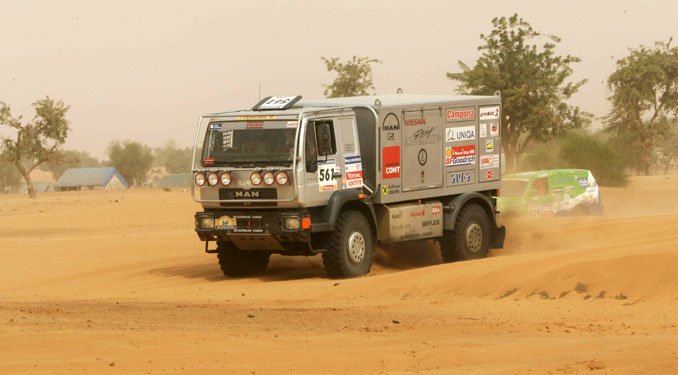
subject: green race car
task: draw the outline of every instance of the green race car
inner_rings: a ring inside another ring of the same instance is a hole
[[[498,207],[501,213],[507,215],[547,216],[601,214],[603,210],[598,184],[589,170],[581,169],[555,169],[536,171],[524,172],[503,176],[502,181],[501,195],[498,200]]]

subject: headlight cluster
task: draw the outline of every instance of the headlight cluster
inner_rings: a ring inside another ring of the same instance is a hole
[[[228,186],[233,181],[230,172],[198,172],[194,174],[194,180],[197,186],[202,186],[206,185],[215,186],[220,183],[224,186]],[[280,185],[285,185],[289,182],[289,177],[287,173],[283,171],[273,172],[274,171],[259,172],[254,171],[250,176],[250,181],[252,185],[257,186],[263,182],[266,185],[270,186],[276,183]]]

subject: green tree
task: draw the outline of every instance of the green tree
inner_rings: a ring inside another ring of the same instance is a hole
[[[372,63],[381,63],[381,61],[367,57],[361,57],[353,56],[352,59],[346,62],[342,62],[336,57],[329,58],[321,57],[326,66],[328,72],[336,72],[337,76],[331,85],[323,85],[324,89],[324,95],[329,98],[370,95],[369,90],[374,88],[372,78]]]
[[[117,169],[120,173],[130,185],[141,186],[146,180],[146,173],[150,170],[153,160],[151,149],[149,147],[138,142],[128,140],[123,142],[117,141],[111,143],[108,148],[109,164]]]
[[[57,162],[62,156],[61,147],[66,139],[69,129],[66,113],[70,107],[65,105],[62,101],[55,101],[47,97],[33,103],[36,114],[32,120],[22,124],[22,117],[13,117],[9,106],[3,102],[0,102],[0,124],[8,126],[16,132],[16,139],[3,137],[0,147],[0,159],[9,162],[15,166],[25,181],[30,198],[36,198],[36,193],[29,174],[38,166],[48,161]]]
[[[165,167],[168,173],[177,174],[186,173],[190,173],[192,157],[192,148],[179,148],[174,140],[168,140],[163,146],[154,150],[154,156],[156,165],[161,165]]]
[[[0,192],[12,191],[18,189],[20,186],[21,180],[21,176],[16,168],[13,164],[6,161],[0,161]]]
[[[622,186],[626,185],[627,181],[625,160],[611,146],[604,142],[596,136],[585,132],[571,132],[560,141],[560,147],[559,154],[562,161],[561,168],[576,168],[589,169],[595,177],[598,183],[603,186]]]
[[[617,68],[608,79],[608,86],[612,93],[611,97],[612,109],[606,119],[606,130],[619,138],[619,143],[623,145],[625,153],[632,153],[637,161],[635,168],[637,172],[649,174],[653,163],[654,152],[660,141],[668,135],[671,125],[678,113],[678,47],[670,47],[671,39],[666,43],[657,43],[654,48],[642,47],[631,49],[629,55],[617,61]]]
[[[62,176],[66,169],[73,168],[96,167],[100,166],[100,163],[98,159],[92,156],[87,151],[69,150],[64,150],[61,159],[57,161],[50,161],[44,164],[40,168],[43,170],[51,172],[54,179],[57,180]]]
[[[515,13],[512,17],[493,18],[492,23],[493,29],[489,35],[480,35],[483,44],[477,48],[481,53],[473,68],[460,61],[458,63],[462,71],[457,73],[447,73],[447,78],[461,82],[457,91],[463,94],[480,95],[492,95],[498,91],[502,94],[503,111],[501,125],[502,146],[511,168],[515,168],[517,158],[532,141],[546,141],[563,135],[570,130],[581,128],[589,123],[592,115],[582,111],[578,107],[570,106],[565,102],[587,81],[567,82],[574,70],[569,66],[581,60],[575,56],[558,56],[555,50],[560,38],[538,32]],[[536,44],[541,40],[545,41],[540,48]]]

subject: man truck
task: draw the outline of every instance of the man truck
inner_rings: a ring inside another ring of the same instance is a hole
[[[195,214],[195,229],[207,253],[217,253],[220,268],[226,276],[240,277],[265,271],[271,254],[311,256],[320,253],[328,276],[335,278],[361,276],[371,271],[373,247],[408,241],[434,240],[439,241],[443,262],[484,258],[491,248],[502,248],[506,229],[497,223],[496,198],[499,194],[501,175],[501,99],[498,93],[492,96],[414,95],[399,94],[304,100],[300,96],[266,97],[250,109],[215,113],[200,117],[194,146],[192,198],[204,208]]]

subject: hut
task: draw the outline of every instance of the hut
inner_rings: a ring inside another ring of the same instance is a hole
[[[124,189],[128,188],[128,184],[120,173],[113,167],[97,167],[95,168],[71,168],[66,170],[56,184],[57,190],[62,191],[70,190],[97,189]]]

